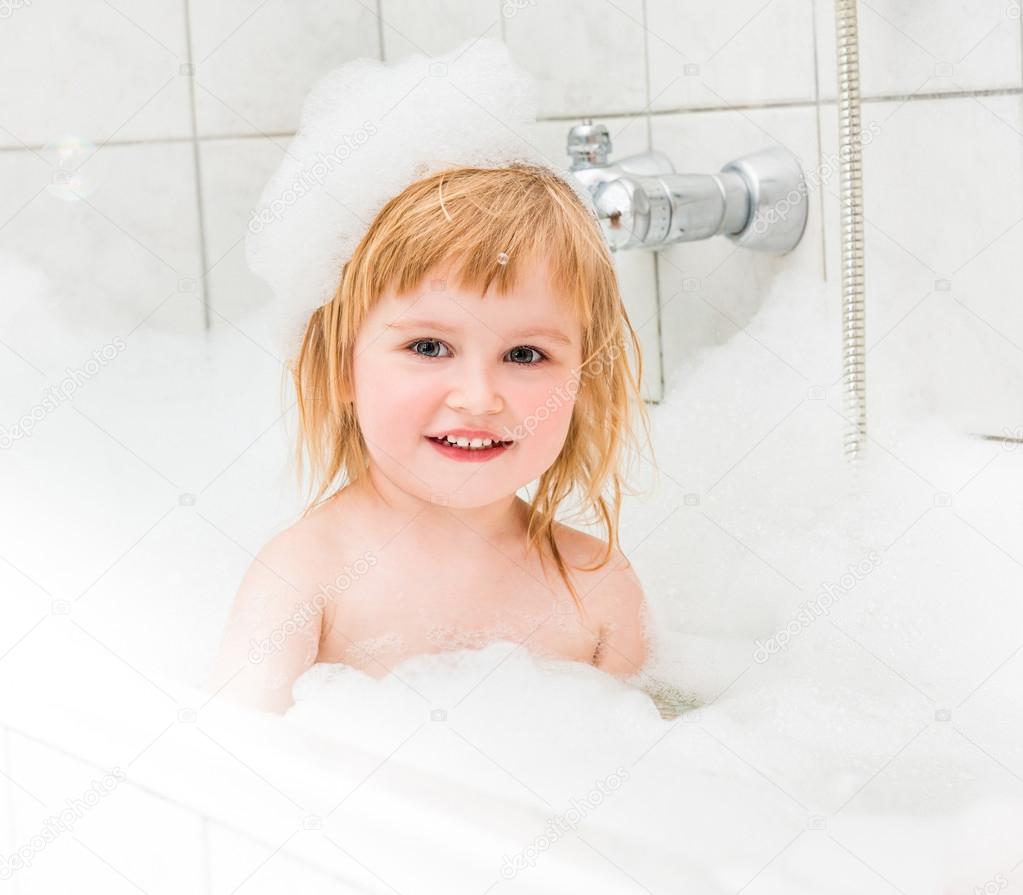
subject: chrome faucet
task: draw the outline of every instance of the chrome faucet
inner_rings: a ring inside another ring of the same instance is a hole
[[[677,242],[701,240],[721,233],[748,249],[784,254],[798,245],[806,226],[808,207],[806,182],[798,159],[782,146],[771,147],[731,161],[716,175],[678,174],[664,152],[650,151],[629,156],[612,163],[607,160],[613,148],[607,127],[588,119],[570,129],[567,142],[571,173],[590,190],[610,249],[657,248]]]

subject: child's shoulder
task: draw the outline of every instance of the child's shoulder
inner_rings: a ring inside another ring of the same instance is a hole
[[[325,505],[314,509],[268,539],[258,553],[257,559],[277,569],[300,589],[304,589],[319,577],[325,557],[337,554],[339,539],[336,525],[330,525],[331,514]]]
[[[642,610],[644,599],[642,587],[630,562],[623,552],[615,546],[605,561],[597,565],[608,553],[607,542],[561,523],[555,523],[555,539],[563,558],[570,567],[582,593],[586,595],[587,605],[593,606],[607,623],[615,623],[625,615],[639,614]]]
[[[596,665],[614,674],[625,677],[638,673],[646,661],[649,649],[647,628],[649,611],[642,586],[629,560],[619,548],[612,548],[607,562],[595,569],[575,572],[583,600],[595,613],[600,623],[601,634]],[[565,560],[572,566],[592,566],[607,553],[607,542],[560,523],[555,523],[555,538]]]
[[[572,566],[592,566],[607,553],[607,542],[601,539],[560,522],[554,522],[554,538],[562,555]],[[599,576],[605,575],[610,571],[617,571],[631,568],[628,558],[617,548],[613,548],[606,563],[594,572]]]

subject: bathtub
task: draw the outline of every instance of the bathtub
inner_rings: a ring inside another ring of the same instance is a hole
[[[617,891],[604,863],[582,849],[550,848],[535,851],[526,875],[513,870],[510,857],[546,826],[549,813],[510,780],[507,787],[484,788],[405,764],[399,756],[376,754],[339,738],[322,736],[273,715],[217,701],[206,691],[165,678],[148,678],[167,698],[139,699],[140,681],[103,679],[82,668],[77,683],[68,685],[69,661],[45,670],[36,654],[21,686],[5,688],[0,699],[0,739],[5,809],[0,820],[0,891],[197,893],[260,892],[391,893],[397,891],[452,891],[470,882],[478,892],[500,883],[496,891]],[[646,862],[669,868],[676,859],[653,843],[631,842],[628,831],[614,829],[596,816],[588,820],[587,833]],[[391,883],[397,877],[419,879],[417,889]],[[397,865],[415,872],[398,874]]]

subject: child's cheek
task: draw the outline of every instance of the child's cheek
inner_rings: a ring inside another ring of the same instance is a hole
[[[525,448],[525,452],[549,465],[560,453],[570,425],[574,403],[575,392],[571,383],[565,381],[565,377],[553,375],[520,386],[516,404],[519,431],[516,435],[521,438],[520,447]]]
[[[420,375],[407,364],[393,361],[372,351],[355,361],[356,401],[360,423],[367,438],[379,444],[390,444],[397,449],[399,439],[420,438],[428,423],[426,417],[431,411],[432,392],[436,389],[430,382],[430,378]]]

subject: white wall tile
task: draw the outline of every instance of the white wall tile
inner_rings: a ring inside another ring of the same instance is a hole
[[[627,251],[614,253],[612,257],[619,281],[619,285],[631,325],[636,332],[641,346],[643,368],[641,383],[643,396],[646,400],[656,402],[663,396],[659,316],[657,300],[657,280],[655,260],[650,252]],[[635,364],[635,359],[630,350],[630,356]]]
[[[591,4],[574,0],[557,4],[513,2],[505,19],[505,38],[514,60],[538,79],[541,116],[584,116],[594,114],[619,114],[643,109],[647,101],[644,49],[643,9],[641,0],[622,0],[595,8]]]
[[[759,307],[773,276],[794,268],[806,270],[808,276],[821,276],[822,249],[818,195],[811,191],[808,223],[800,244],[789,254],[781,256],[740,248],[724,236],[667,247],[659,252],[659,274],[662,322],[662,345],[666,381],[701,349],[722,343],[747,324]],[[653,117],[653,145],[674,160],[677,172],[713,174],[734,158],[773,145],[785,146],[796,155],[809,179],[818,168],[816,110],[803,108],[687,113]]]
[[[209,266],[208,289],[211,312],[211,326],[215,329],[231,328],[277,357],[279,337],[264,314],[273,298],[270,288],[248,268],[245,253],[245,239],[253,210],[257,205],[263,189],[287,153],[291,137],[274,137],[204,141],[201,146],[201,172],[204,203],[207,262]]]
[[[0,99],[3,117],[0,127],[0,146],[42,145],[66,135],[85,137],[97,145],[109,139],[134,140],[188,136],[190,129],[187,81],[179,69],[187,60],[183,3],[158,0],[114,0],[54,0],[46,3],[13,4],[0,29]]]
[[[195,99],[199,135],[232,135],[271,134],[294,131],[298,125],[304,98],[316,81],[345,62],[358,57],[380,58],[378,23],[375,7],[352,0],[324,3],[269,4],[260,0],[224,0],[218,3],[192,3],[190,7],[195,79]]]
[[[0,153],[0,180],[13,186],[0,201],[6,225],[0,233],[0,247],[45,279],[44,296],[37,305],[24,305],[14,320],[8,320],[5,339],[42,369],[63,370],[64,364],[81,362],[77,351],[67,355],[76,340],[90,350],[117,334],[124,335],[151,314],[147,326],[160,331],[199,332],[203,324],[200,297],[198,220],[192,147],[185,143],[104,146],[86,157],[74,173],[76,194],[57,187],[52,179],[59,173],[44,155],[28,150]]]
[[[1020,395],[1023,391],[1023,319],[1017,302],[1023,261],[1018,249],[1022,225],[1019,209],[1023,186],[1023,159],[1020,152],[1021,111],[1019,97],[986,97],[982,103],[970,98],[864,104],[863,127],[878,131],[864,151],[867,330],[868,425],[876,437],[891,448],[911,416],[935,412],[960,430],[999,434],[1020,423]],[[837,178],[826,194],[829,286],[839,295]],[[822,135],[825,155],[837,152],[837,125],[828,116]],[[926,476],[924,460],[907,459]],[[949,134],[969,135],[969,139],[948,139]]]
[[[908,3],[901,0],[876,0],[858,5],[861,89],[863,96],[885,96],[1013,87],[1021,87],[1019,5],[1011,0],[935,0],[926,4]],[[815,0],[818,31],[819,80],[822,99],[834,98],[837,91],[836,38],[833,0]]]
[[[390,63],[415,53],[421,53],[433,56],[449,52],[464,41],[484,36],[495,39],[502,39],[502,9],[506,8],[511,12],[514,8],[498,1],[481,3],[476,0],[381,0],[383,39],[383,58]]]
[[[655,110],[701,107],[722,107],[778,101],[811,100],[814,96],[813,30],[810,8],[799,0],[777,0],[766,4],[758,0],[732,0],[729,4],[670,0],[647,0],[651,106]]]

